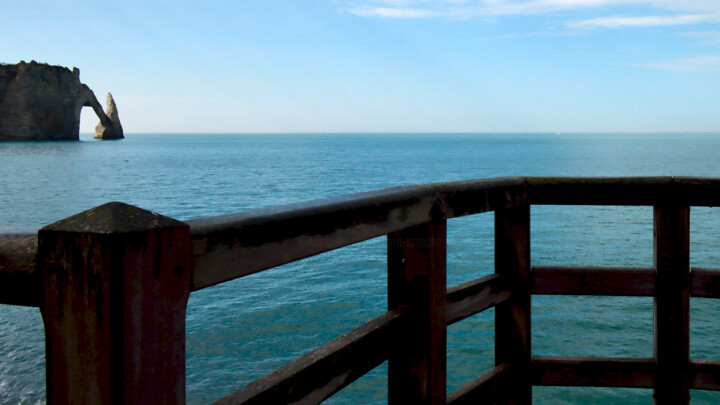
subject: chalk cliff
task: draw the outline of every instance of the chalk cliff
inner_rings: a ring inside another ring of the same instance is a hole
[[[115,106],[114,121],[106,115],[91,89],[80,81],[78,68],[71,70],[65,67],[37,63],[33,61],[29,63],[21,62],[14,65],[0,65],[0,141],[13,140],[79,140],[80,110],[85,106],[91,107],[100,119],[101,124],[109,128],[103,135],[101,139],[116,139],[124,137]]]

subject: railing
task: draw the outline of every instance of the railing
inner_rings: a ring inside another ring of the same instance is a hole
[[[689,220],[690,206],[720,206],[720,179],[664,178],[507,178],[402,187],[270,209],[181,222],[120,203],[109,203],[40,229],[37,235],[6,235],[0,239],[0,303],[40,307],[46,331],[47,394],[49,403],[185,403],[185,309],[190,292],[381,235],[388,235],[388,312],[218,401],[223,404],[319,403],[388,359],[389,404],[532,403],[532,386],[591,386],[653,388],[655,404],[688,404],[690,389],[720,390],[720,362],[689,359],[689,297],[720,298],[720,270],[689,268]],[[654,207],[654,268],[596,268],[530,267],[530,206],[549,205],[642,205]],[[650,296],[654,298],[653,358],[584,358],[531,356],[530,300],[532,294]],[[495,211],[495,274],[448,289],[446,285],[446,220],[489,211]],[[453,392],[446,394],[446,327],[494,306],[495,310],[495,368]]]

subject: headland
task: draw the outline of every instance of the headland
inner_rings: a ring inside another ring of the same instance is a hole
[[[80,72],[78,68],[70,68],[31,61],[27,63],[23,61],[17,64],[0,64],[0,141],[25,140],[79,140],[80,114],[82,107],[91,107],[101,121],[96,128],[95,139],[120,139],[124,138],[115,103],[110,92],[107,97],[107,114],[103,109],[91,89],[80,81]]]

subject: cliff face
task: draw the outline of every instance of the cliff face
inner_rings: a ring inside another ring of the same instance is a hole
[[[111,135],[106,138],[116,139],[123,137],[119,120],[113,121],[104,113],[93,92],[85,85],[80,82],[79,71],[76,67],[72,71],[64,67],[39,64],[33,61],[29,63],[22,62],[15,65],[0,65],[0,140],[79,140],[80,112],[83,106],[91,106],[98,116],[102,124],[110,128]]]

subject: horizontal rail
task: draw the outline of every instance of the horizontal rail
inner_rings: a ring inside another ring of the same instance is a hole
[[[0,235],[0,304],[5,304],[38,307],[40,302],[41,290],[41,279],[35,275],[35,258],[37,251],[37,234],[25,233],[17,233]]]
[[[691,388],[695,389],[720,391],[720,361],[713,361],[690,359],[690,368]]]
[[[588,267],[563,267],[533,266],[531,271],[532,283],[532,294],[575,295],[629,296],[653,296],[655,289],[655,270],[650,268],[610,268]]]
[[[248,405],[255,404],[259,405],[288,403],[318,404],[355,380],[387,360],[396,343],[396,337],[401,335],[403,324],[409,316],[400,310],[393,310],[332,341],[221,399],[215,405],[241,404]]]
[[[586,177],[571,178],[561,177],[527,177],[526,182],[530,205],[643,205],[648,206],[662,204],[668,204],[692,206],[720,206],[720,179],[714,178],[684,177],[628,177],[624,178]]]
[[[509,363],[502,363],[483,375],[466,384],[449,394],[446,401],[447,405],[472,405],[487,404],[489,405],[497,403],[498,397],[503,396],[509,386],[511,386],[515,376],[513,368]]]
[[[400,187],[274,208],[187,221],[191,228],[194,270],[192,288],[196,290],[314,255],[434,220],[441,220],[525,204],[524,178],[505,178]]]
[[[193,258],[193,290],[198,290],[215,284],[382,235],[435,219],[446,219],[525,204],[600,205],[651,205],[668,202],[696,206],[720,206],[720,179],[672,177],[598,178],[510,177],[496,179],[467,181],[400,187],[242,213],[195,219],[186,222],[191,226]],[[30,277],[15,271],[28,273],[27,258],[22,253],[7,250],[0,253],[0,279],[8,286],[17,284],[20,288],[8,287],[8,293],[19,297],[6,296],[2,302],[36,305],[32,298],[32,294],[14,293],[31,284]]]
[[[720,298],[720,269],[694,268],[691,271],[691,281],[690,292],[692,297],[713,298]]]
[[[528,190],[530,194],[530,203],[546,205],[652,205],[656,202],[668,199],[668,189],[673,183],[673,177],[621,178],[546,178],[527,178]]]
[[[676,204],[698,206],[720,206],[720,179],[671,177],[593,178],[514,177],[399,187],[244,213],[189,220],[193,242],[193,261],[194,265],[193,290],[201,289],[215,284],[382,235],[432,220],[442,220],[525,204],[588,205],[639,205]]]
[[[651,358],[588,358],[566,357],[533,356],[531,370],[533,386],[583,386],[606,387],[646,388],[653,388],[656,365],[655,360]]]
[[[544,295],[588,295],[611,296],[653,296],[655,289],[655,270],[650,268],[619,268],[540,266],[533,266],[531,274],[532,278],[531,294]],[[691,297],[708,298],[720,298],[720,269],[692,268],[690,274],[690,293]]]
[[[532,360],[532,373],[533,385],[540,386],[583,386],[606,387],[642,388],[654,388],[656,360],[649,358],[587,358],[543,356],[534,356]],[[691,359],[689,363],[691,389],[720,391],[720,361],[715,361]]]
[[[494,274],[462,284],[447,290],[447,324],[449,325],[457,322],[507,301],[512,295],[511,284],[508,279],[500,274]]]

